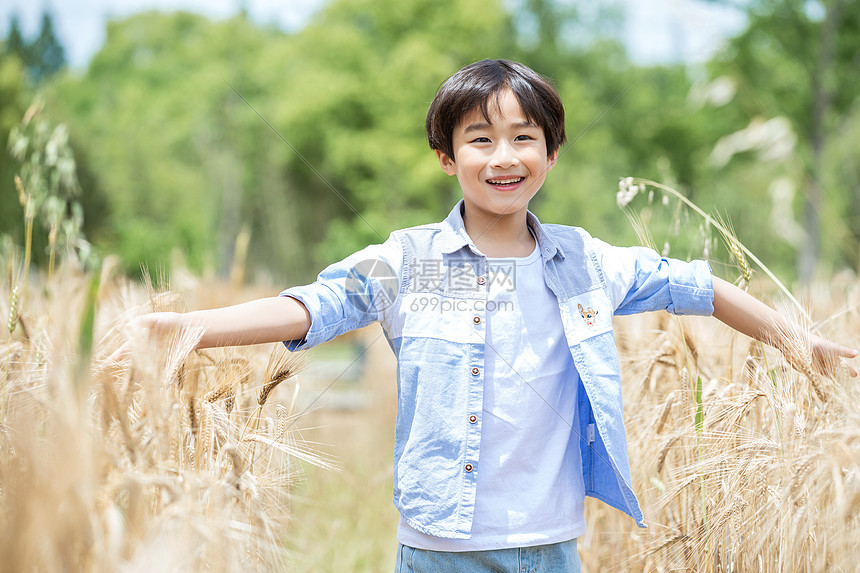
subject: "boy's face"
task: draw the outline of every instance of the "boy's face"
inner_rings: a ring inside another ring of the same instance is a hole
[[[463,192],[467,214],[474,216],[490,216],[495,217],[524,211],[545,180],[546,172],[554,166],[557,153],[548,156],[543,128],[527,120],[515,96],[509,89],[498,94],[498,101],[489,101],[490,123],[486,121],[479,109],[471,111],[454,130],[453,137],[454,159],[436,150],[442,169],[449,175],[456,175]]]

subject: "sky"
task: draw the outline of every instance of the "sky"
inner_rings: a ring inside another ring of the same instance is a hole
[[[700,0],[623,0],[626,7],[626,21],[625,42],[632,60],[642,64],[677,62],[704,62],[717,50],[725,39],[741,32],[746,24],[745,14],[739,9]]]
[[[0,37],[7,36],[10,14],[18,13],[25,38],[29,39],[38,33],[42,11],[48,9],[53,15],[57,34],[66,50],[67,59],[72,69],[83,69],[105,41],[105,22],[110,18],[122,18],[141,11],[154,10],[170,11],[183,10],[204,14],[214,19],[231,17],[244,5],[251,18],[262,24],[274,24],[286,30],[298,30],[321,4],[323,0],[4,0],[0,5]],[[691,63],[705,61],[718,48],[722,40],[742,30],[745,21],[742,13],[737,9],[699,0],[624,0],[626,22],[623,37],[633,61],[642,65],[683,61]]]

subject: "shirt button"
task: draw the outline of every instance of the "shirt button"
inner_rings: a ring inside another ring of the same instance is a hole
[[[478,376],[480,372],[480,369],[477,367],[473,367],[471,370],[472,375],[474,376]]]
[[[473,319],[473,323],[477,325],[481,323],[481,319],[479,316],[475,316]]]
[[[469,418],[469,422],[473,424],[477,422],[477,416],[473,415],[472,414]]]
[[[465,468],[464,468],[466,472],[472,472],[473,468],[472,464],[468,463],[466,465],[465,463]]]
[[[486,281],[485,277],[481,276],[477,278],[477,283],[480,285],[484,285]]]

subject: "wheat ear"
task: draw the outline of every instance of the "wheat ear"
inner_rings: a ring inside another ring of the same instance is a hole
[[[727,236],[731,234],[721,223],[715,220],[685,196],[676,190],[670,187],[651,180],[640,178],[629,178],[631,184],[642,184],[654,187],[672,195],[678,199],[699,215],[705,219],[706,223],[713,226],[723,235]],[[743,244],[738,241],[736,244],[737,248],[741,251],[761,269],[793,303],[806,319],[809,320],[807,312],[787,288],[766,265],[765,265],[748,249]]]

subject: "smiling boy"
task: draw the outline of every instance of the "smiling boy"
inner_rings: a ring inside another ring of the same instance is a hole
[[[394,457],[394,502],[400,513],[397,571],[579,571],[576,538],[585,532],[584,498],[591,495],[619,509],[644,526],[643,516],[631,486],[621,399],[621,382],[611,316],[664,309],[677,314],[711,314],[740,332],[762,341],[776,341],[786,320],[736,287],[712,276],[707,262],[667,260],[648,248],[613,248],[575,227],[541,224],[527,208],[555,163],[564,140],[564,109],[557,93],[546,79],[519,63],[487,59],[463,68],[442,85],[428,112],[426,130],[443,172],[456,177],[464,196],[443,222],[395,231],[383,245],[373,245],[324,270],[313,284],[285,290],[281,295],[227,308],[181,314],[155,313],[138,320],[147,328],[195,324],[206,328],[199,347],[287,340],[291,349],[309,348],[364,325],[379,321],[397,358],[398,407]],[[810,349],[821,366],[838,357],[854,357],[857,352],[813,336]],[[361,269],[386,269],[382,276]]]
[[[543,126],[526,115],[517,97],[509,88],[494,94],[493,100],[484,102],[486,109],[478,108],[472,110],[455,126],[449,142],[439,143],[433,142],[442,169],[449,175],[456,175],[464,197],[464,222],[466,230],[480,251],[489,257],[525,256],[533,250],[534,240],[525,223],[526,212],[529,202],[541,187],[549,170],[554,166],[564,135],[563,127],[550,144]],[[433,120],[428,119],[428,129],[432,132],[436,127]],[[433,116],[437,109],[431,106],[430,117],[437,121]]]

